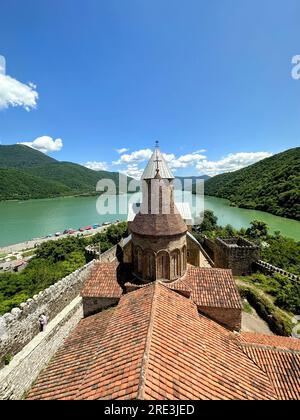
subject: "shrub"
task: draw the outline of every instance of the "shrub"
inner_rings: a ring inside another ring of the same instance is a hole
[[[255,309],[260,317],[265,320],[272,332],[278,335],[290,336],[292,331],[293,325],[291,321],[288,316],[281,311],[271,302],[255,290],[245,287],[238,287],[242,297],[246,298],[251,306]]]

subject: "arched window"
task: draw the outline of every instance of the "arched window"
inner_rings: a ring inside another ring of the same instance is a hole
[[[160,279],[166,279],[166,280],[170,279],[170,258],[169,254],[165,251],[161,251],[157,256],[157,278]]]
[[[180,252],[179,250],[174,250],[171,254],[171,279],[175,279],[179,277],[181,272],[180,267],[181,269]]]
[[[155,255],[153,251],[146,251],[143,258],[143,275],[144,279],[150,280],[154,280],[155,278],[155,269],[156,271],[155,262]]]
[[[182,249],[182,268],[183,272],[185,272],[187,268],[187,249],[185,245],[184,245]]]
[[[134,251],[134,269],[136,273],[141,275],[143,271],[143,253],[141,248],[137,246]]]

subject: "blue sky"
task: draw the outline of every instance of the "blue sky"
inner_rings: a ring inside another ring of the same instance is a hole
[[[300,81],[292,78],[292,57],[300,53],[300,0],[88,0],[84,1],[72,0],[0,0],[0,54],[6,58],[6,72],[0,75],[0,140],[2,144],[26,142],[58,159],[87,164],[91,167],[125,171],[138,176],[157,138],[170,165],[178,175],[207,173],[212,174],[237,169],[271,154],[299,145],[300,133]],[[115,149],[129,149],[119,154]]]

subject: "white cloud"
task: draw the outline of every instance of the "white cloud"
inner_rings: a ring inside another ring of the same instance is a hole
[[[15,79],[9,76],[4,74],[4,70],[0,74],[0,109],[5,109],[10,106],[15,107],[19,106],[25,108],[28,112],[32,109],[36,108],[38,96],[35,85],[31,83],[26,84],[22,83]]]
[[[6,61],[4,56],[0,55],[0,74],[5,74],[6,72]]]
[[[200,172],[200,174],[214,175],[225,172],[231,172],[242,168],[257,162],[265,158],[272,156],[272,153],[266,152],[241,152],[230,154],[218,160],[212,161],[207,158],[205,149],[201,149],[190,153],[177,156],[172,153],[162,153],[168,165],[173,172],[181,169],[192,168],[188,171],[196,174]],[[139,179],[141,176],[145,167],[153,152],[151,149],[142,149],[127,153],[122,153],[118,161],[114,161],[110,164],[114,166],[119,166],[118,171],[134,178]],[[95,165],[101,169],[107,169],[106,162],[88,162],[85,166],[91,167]]]
[[[108,168],[108,164],[105,162],[93,161],[89,161],[84,164],[84,166],[90,169],[97,171],[103,170],[107,170]]]
[[[135,179],[140,179],[142,175],[143,171],[144,170],[140,168],[139,169],[138,164],[129,164],[126,169],[122,170],[119,172]]]
[[[230,154],[223,158],[217,161],[201,160],[196,166],[199,172],[203,174],[212,175],[211,176],[226,172],[232,172],[250,165],[268,157],[272,156],[272,153],[266,152],[240,152],[238,153]]]
[[[200,161],[206,159],[206,156],[203,155],[198,152],[193,152],[193,153],[182,155],[177,158],[174,154],[163,154],[164,157],[168,164],[170,168],[174,170],[193,166],[199,162]]]
[[[119,148],[121,149],[116,149],[117,153],[122,154],[130,150],[126,148]]]
[[[115,165],[128,164],[126,165],[132,164],[136,164],[141,163],[151,158],[153,151],[150,149],[140,149],[142,150],[135,151],[129,154],[123,154],[118,161],[114,161],[113,164]]]
[[[58,138],[59,139],[53,140],[51,137],[47,136],[41,136],[31,142],[21,142],[17,144],[22,144],[28,146],[32,148],[40,151],[44,153],[60,151],[62,149],[63,145],[63,144],[62,140]]]

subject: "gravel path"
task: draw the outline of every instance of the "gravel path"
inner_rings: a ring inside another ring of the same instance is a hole
[[[254,313],[250,314],[243,312],[242,315],[242,331],[247,332],[253,332],[257,333],[270,335],[274,335],[269,328],[266,322],[259,317],[254,309],[252,308]]]

